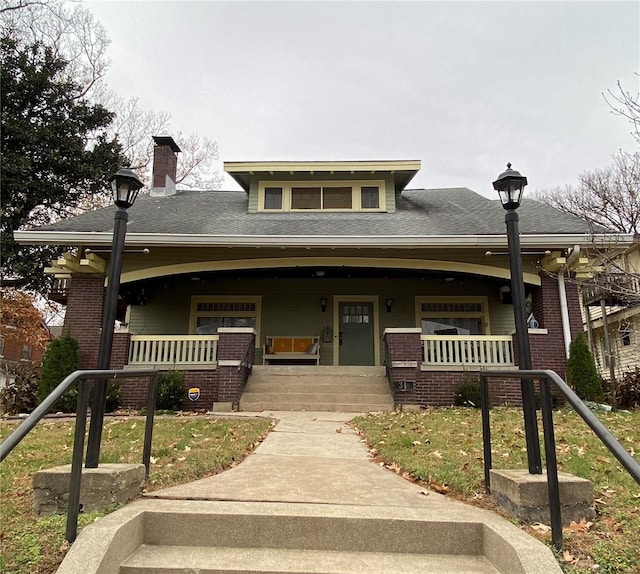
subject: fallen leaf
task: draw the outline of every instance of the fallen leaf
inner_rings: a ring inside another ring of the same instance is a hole
[[[430,492],[426,490],[422,490],[421,489],[420,494],[427,496],[431,493]]]
[[[429,482],[429,487],[438,493],[443,494],[447,494],[449,491],[449,486],[445,484],[441,484],[437,482]]]
[[[157,463],[157,459],[156,458],[152,456],[151,458],[150,456],[150,462],[151,464],[155,464]]]
[[[342,428],[337,428],[336,431],[336,433],[342,433]]]
[[[563,561],[566,563],[573,563],[577,562],[577,558],[574,557],[568,550],[564,550],[563,553]]]
[[[429,456],[433,456],[435,458],[442,459],[443,457],[443,456],[441,452],[436,450],[429,453]]]
[[[538,522],[531,525],[532,529],[536,530],[536,531],[545,533],[550,531],[551,529],[550,527],[544,524]]]

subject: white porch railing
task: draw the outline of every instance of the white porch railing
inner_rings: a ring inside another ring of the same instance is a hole
[[[133,335],[131,338],[129,354],[129,365],[183,366],[202,365],[215,366],[217,359],[217,353],[218,335],[147,335],[143,336]]]
[[[449,335],[421,335],[423,346],[423,364],[430,366],[468,365],[473,366],[493,366],[514,365],[514,359],[512,337],[508,336],[477,335],[473,336]]]

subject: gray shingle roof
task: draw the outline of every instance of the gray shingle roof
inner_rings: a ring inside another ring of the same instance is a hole
[[[242,191],[183,191],[173,196],[163,197],[140,196],[129,212],[128,233],[237,235],[366,236],[490,235],[505,233],[504,212],[498,200],[490,200],[466,188],[406,190],[397,198],[397,211],[393,213],[321,212],[248,213],[248,195]],[[589,229],[584,221],[532,200],[525,200],[518,212],[520,216],[520,229],[522,234],[558,234],[587,233]],[[69,232],[107,232],[113,229],[114,207],[109,207],[55,223],[37,230]]]

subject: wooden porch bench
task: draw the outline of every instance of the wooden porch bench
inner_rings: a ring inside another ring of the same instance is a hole
[[[263,351],[263,364],[267,365],[272,364],[309,364],[311,363],[319,365],[319,352],[320,344],[318,336],[266,336]]]

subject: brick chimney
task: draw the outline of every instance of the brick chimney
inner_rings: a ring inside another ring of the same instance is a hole
[[[152,136],[155,143],[154,150],[153,167],[151,196],[168,196],[176,194],[177,155],[181,150],[171,136]]]

